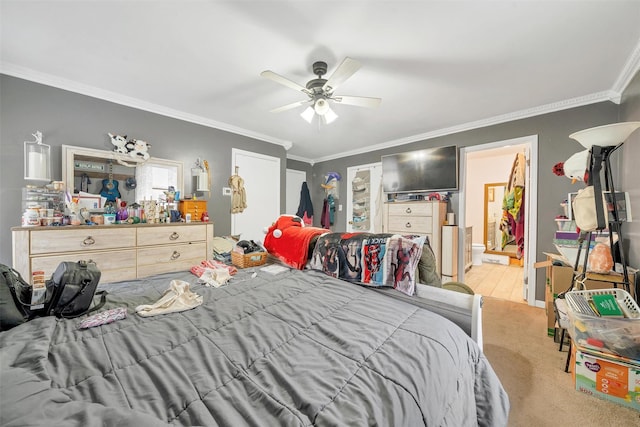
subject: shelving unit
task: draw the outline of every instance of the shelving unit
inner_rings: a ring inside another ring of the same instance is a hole
[[[600,178],[600,170],[604,166],[604,191],[610,192],[613,202],[610,206],[604,206],[602,214],[608,227],[609,245],[612,251],[612,256],[615,261],[614,250],[614,243],[620,245],[619,256],[622,267],[622,278],[615,276],[609,279],[604,275],[600,275],[599,281],[610,282],[615,289],[619,286],[631,294],[631,287],[626,256],[622,247],[623,238],[622,229],[622,222],[620,218],[611,168],[610,155],[623,144],[613,146],[600,146],[594,145],[590,148],[591,152],[591,158],[589,166],[589,184],[594,184],[596,205],[603,206],[600,202],[602,195],[601,185],[597,182]],[[592,274],[587,271],[588,259],[593,231],[581,231],[578,241],[578,249],[573,271],[571,289],[580,290],[584,281],[590,279]],[[636,288],[633,293],[637,301],[639,296]],[[581,253],[584,249],[585,252],[581,267]],[[617,237],[617,242],[614,242],[614,236]]]

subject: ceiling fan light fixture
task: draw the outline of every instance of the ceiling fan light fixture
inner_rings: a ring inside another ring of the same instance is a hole
[[[329,124],[333,122],[339,117],[332,109],[328,108],[326,113],[323,116],[326,123]]]
[[[324,97],[320,97],[315,101],[314,108],[315,112],[319,115],[325,115],[329,110],[330,112],[330,106],[328,102]]]
[[[300,115],[303,119],[309,123],[311,123],[315,113],[314,108],[313,108],[310,106],[306,108]]]

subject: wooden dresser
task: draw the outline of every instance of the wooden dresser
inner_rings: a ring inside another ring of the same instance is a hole
[[[201,221],[202,214],[207,211],[207,200],[179,200],[179,210],[183,219],[186,218],[186,214],[191,214],[191,220],[196,222]]]
[[[165,224],[108,225],[104,226],[30,227],[12,227],[13,245],[13,267],[21,273],[25,279],[31,283],[32,271],[43,271],[45,278],[49,278],[61,261],[94,260],[101,271],[101,283],[106,283],[138,278],[166,272],[189,270],[192,266],[212,257],[212,245],[214,233],[213,223],[170,223]]]
[[[446,217],[447,206],[446,202],[434,201],[409,201],[407,202],[389,202],[384,204],[383,223],[383,231],[386,233],[409,234],[427,235],[436,258],[438,271],[440,272],[442,267],[441,256],[441,228],[445,221]]]

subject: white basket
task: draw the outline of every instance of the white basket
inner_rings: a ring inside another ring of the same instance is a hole
[[[584,315],[589,315],[597,317],[597,314],[589,307],[588,303],[594,295],[613,295],[624,314],[626,319],[640,319],[640,308],[630,294],[622,289],[616,288],[611,289],[604,289],[577,291],[573,291],[566,293],[565,297],[568,307],[576,313]],[[581,302],[587,302],[586,306]]]

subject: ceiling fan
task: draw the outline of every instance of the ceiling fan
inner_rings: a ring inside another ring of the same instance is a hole
[[[309,81],[303,86],[270,70],[263,71],[260,75],[283,85],[305,93],[308,99],[286,105],[270,110],[270,112],[277,113],[308,104],[308,106],[300,115],[310,124],[316,114],[326,123],[332,123],[338,116],[330,107],[330,102],[370,108],[375,108],[381,103],[381,98],[335,95],[334,92],[336,88],[350,77],[360,68],[361,64],[352,58],[346,57],[334,72],[328,79],[322,78],[327,72],[327,62],[320,61],[314,62],[312,66],[313,72],[318,77]]]

